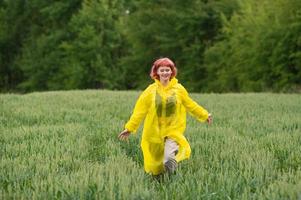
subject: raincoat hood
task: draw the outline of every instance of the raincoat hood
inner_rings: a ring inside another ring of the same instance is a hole
[[[155,83],[157,86],[158,87],[166,90],[169,89],[178,84],[178,80],[176,78],[172,78],[169,82],[167,86],[163,86],[161,82],[159,81],[161,80],[155,79]]]

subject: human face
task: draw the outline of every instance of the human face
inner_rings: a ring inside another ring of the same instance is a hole
[[[159,77],[161,82],[165,82],[169,81],[171,76],[172,72],[171,68],[168,66],[161,66],[157,69],[157,73]]]

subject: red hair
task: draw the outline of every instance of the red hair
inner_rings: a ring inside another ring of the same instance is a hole
[[[171,73],[171,78],[174,78],[177,74],[177,69],[173,61],[172,61],[168,58],[159,58],[161,59],[157,59],[153,64],[152,69],[151,67],[150,77],[153,79],[159,79],[159,75],[157,73],[158,68],[162,66],[166,66],[171,68],[172,74]]]

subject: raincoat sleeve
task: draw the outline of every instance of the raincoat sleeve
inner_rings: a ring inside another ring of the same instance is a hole
[[[150,97],[149,86],[139,97],[137,101],[132,114],[129,120],[125,125],[125,129],[126,129],[132,133],[136,133],[137,129],[138,129],[141,122],[145,117],[148,111],[148,110],[150,103],[151,100]]]
[[[181,92],[182,102],[187,111],[198,120],[202,122],[206,121],[208,118],[208,111],[201,106],[197,104],[194,100],[191,99],[188,93],[185,88],[181,85]]]

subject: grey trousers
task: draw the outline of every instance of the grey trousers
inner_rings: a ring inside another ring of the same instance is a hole
[[[177,166],[178,165],[176,160],[175,159],[177,153],[179,148],[178,144],[173,140],[169,138],[166,138],[165,141],[164,154],[164,158],[163,162],[164,166],[166,172],[171,173],[172,173],[176,170]]]

